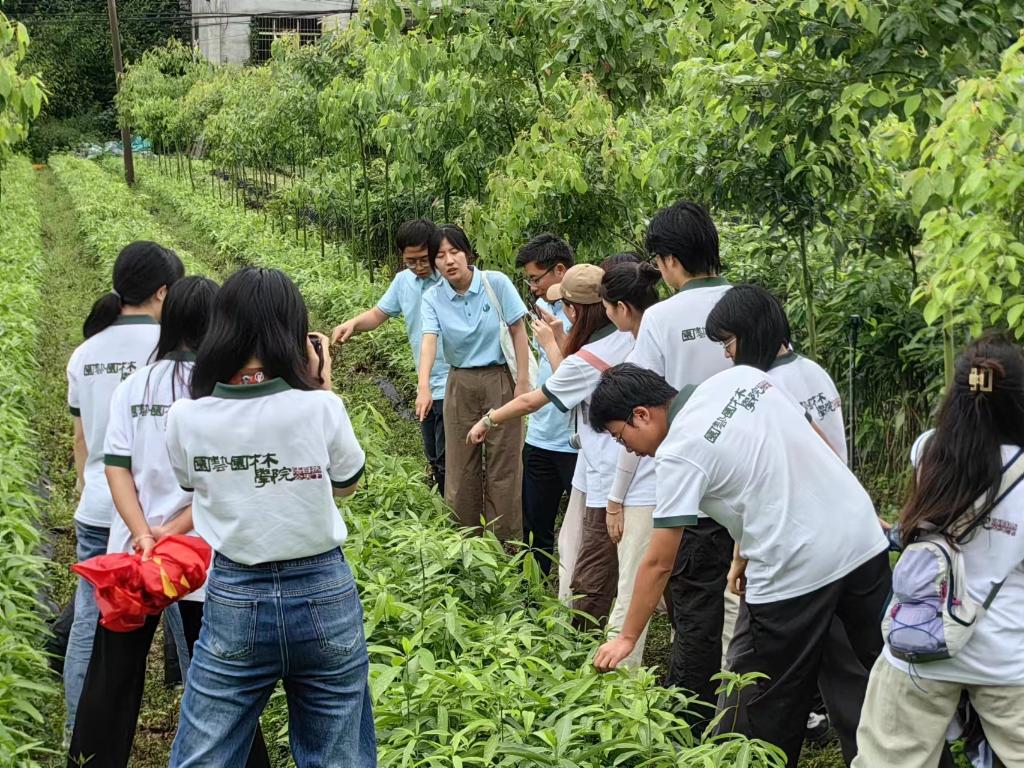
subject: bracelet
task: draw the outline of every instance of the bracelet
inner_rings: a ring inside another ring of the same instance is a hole
[[[497,426],[497,423],[493,420],[492,415],[495,409],[491,409],[483,416],[482,420],[485,426],[489,429]]]
[[[134,538],[131,542],[133,546],[137,546],[141,540],[148,538],[156,542],[156,538],[151,534],[144,534]]]
[[[606,514],[610,516],[616,516],[623,513],[621,509],[619,511],[613,512],[609,510],[606,507]]]

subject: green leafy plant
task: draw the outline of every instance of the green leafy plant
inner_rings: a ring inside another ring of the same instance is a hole
[[[39,498],[40,468],[35,458],[36,436],[31,425],[35,410],[38,363],[34,355],[38,347],[37,322],[42,309],[39,278],[44,257],[39,212],[36,202],[34,173],[26,158],[14,158],[4,170],[2,179],[7,191],[0,201],[0,219],[5,225],[4,237],[0,241],[0,389],[4,394],[0,401],[0,765],[34,767],[41,752],[43,719],[40,706],[52,689],[46,656],[41,649],[46,628],[38,597],[43,593],[44,560],[39,554]]]

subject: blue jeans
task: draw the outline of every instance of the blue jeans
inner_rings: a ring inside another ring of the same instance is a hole
[[[69,739],[74,726],[78,703],[81,695],[92,651],[93,642],[99,615],[92,585],[80,577],[74,599],[74,618],[69,636],[65,659],[64,672],[65,699],[66,705],[65,740]],[[79,562],[107,552],[109,527],[89,526],[76,521],[76,555]]]
[[[362,609],[352,574],[338,548],[314,557],[246,566],[217,554],[209,577],[204,614],[181,705],[178,731],[172,746],[169,768],[220,768],[244,765],[259,717],[278,680],[283,680],[289,711],[289,741],[297,768],[375,768],[376,746],[368,681],[368,659],[362,621]]]

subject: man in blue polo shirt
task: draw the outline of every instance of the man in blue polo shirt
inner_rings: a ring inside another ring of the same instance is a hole
[[[561,412],[550,402],[530,416],[523,453],[523,508],[524,540],[546,556],[537,558],[544,575],[550,572],[554,547],[554,527],[562,496],[569,496],[578,453],[568,444],[572,434],[571,414]],[[530,292],[536,297],[541,321],[560,320],[563,331],[568,331],[571,325],[560,300],[549,304],[544,298],[551,287],[560,283],[565,273],[574,263],[573,251],[568,243],[552,234],[544,233],[533,238],[522,247],[516,258],[516,266],[522,269]],[[552,374],[552,367],[542,348],[535,344],[539,352],[538,387]]]
[[[337,326],[332,333],[331,343],[344,343],[357,334],[374,330],[393,317],[404,317],[414,363],[418,370],[421,344],[421,302],[423,294],[442,280],[428,254],[428,243],[437,226],[427,218],[405,221],[396,231],[395,242],[406,268],[396,276],[376,306]],[[444,494],[445,472],[445,438],[443,418],[444,393],[449,367],[444,360],[442,346],[438,344],[436,357],[430,374],[430,386],[433,399],[432,409],[421,423],[421,429],[425,452],[439,493]]]

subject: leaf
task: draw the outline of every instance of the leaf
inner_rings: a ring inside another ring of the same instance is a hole
[[[904,100],[903,105],[904,114],[905,118],[909,119],[915,114],[919,107],[921,102],[921,96],[918,92],[910,95]]]

